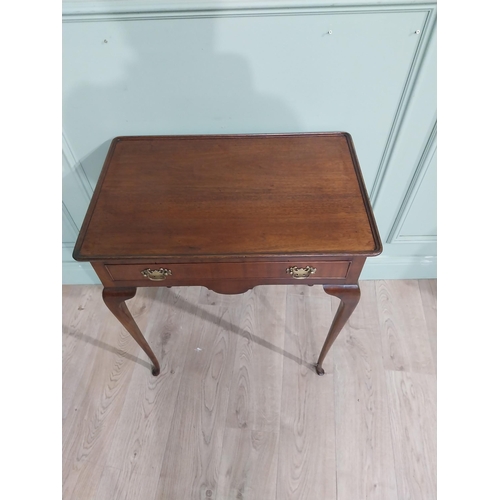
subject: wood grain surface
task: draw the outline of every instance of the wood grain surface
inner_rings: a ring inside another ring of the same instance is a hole
[[[278,458],[277,498],[298,499],[326,499],[335,498],[336,485],[334,399],[333,394],[333,376],[329,367],[332,363],[325,362],[326,375],[318,378],[315,369],[307,360],[316,359],[322,346],[324,336],[328,330],[331,311],[330,300],[326,294],[318,295],[311,287],[293,286],[287,292],[285,338],[285,350],[295,358],[285,357],[283,361],[283,386],[281,400],[280,444]]]
[[[281,405],[285,313],[286,295],[286,287],[275,286],[257,287],[254,293],[247,293],[242,303],[243,307],[234,321],[239,327],[226,422],[219,479],[219,491],[228,498],[276,498],[277,459],[279,440]]]
[[[360,285],[362,298],[348,323],[332,348],[332,355],[335,368],[334,392],[336,432],[338,500],[365,499],[394,500],[398,498],[388,409],[389,405],[386,384],[377,306],[376,283],[372,281],[361,281]]]
[[[437,280],[420,280],[419,283],[420,293],[426,322],[427,330],[429,336],[431,348],[435,363],[437,364]]]
[[[107,462],[113,473],[103,482],[102,480],[96,498],[154,498],[160,475],[165,443],[159,436],[168,436],[172,425],[175,406],[170,402],[178,393],[185,360],[188,350],[194,316],[184,313],[176,305],[195,302],[200,289],[192,288],[180,288],[173,291],[163,288],[157,289],[157,294],[150,295],[152,299],[151,317],[148,326],[161,325],[160,334],[151,339],[152,346],[161,354],[162,372],[159,377],[142,377],[140,371],[135,371],[129,385],[126,401],[116,425],[117,434],[124,437],[113,441]],[[122,463],[121,469],[113,469],[116,463]],[[145,332],[149,334],[150,327]]]
[[[360,282],[362,299],[324,361],[326,375],[318,378],[311,363],[318,355],[339,300],[324,293],[321,286],[261,286],[240,295],[219,295],[202,287],[141,289],[127,305],[161,362],[161,375],[153,378],[146,355],[102,303],[100,286],[64,286],[63,291],[63,486],[63,500],[201,499],[236,500],[322,499],[427,500],[436,499],[436,375],[432,344],[435,337],[435,282],[429,280],[397,282]]]
[[[376,285],[383,351],[384,365],[386,369],[392,370],[425,373],[436,373],[436,367],[432,352],[418,280],[394,280],[390,281],[378,281]]]
[[[427,374],[390,371],[386,371],[386,376],[388,392],[390,423],[393,445],[396,476],[399,498],[406,499],[420,498],[428,500],[436,499],[437,480],[436,475],[436,381],[434,376]]]
[[[381,250],[381,244],[350,135],[342,132],[324,133],[193,136],[120,137],[113,139],[72,256],[77,260],[109,260],[153,257],[182,256],[193,262],[195,258],[217,255],[243,256],[293,254],[329,254],[356,253],[376,256]]]
[[[103,342],[102,348],[95,349],[90,360],[91,369],[87,370],[80,381],[77,393],[78,398],[83,386],[90,390],[79,406],[74,405],[73,417],[69,420],[68,416],[63,427],[63,459],[68,463],[63,472],[63,496],[71,498],[94,498],[100,481],[102,470],[106,463],[115,436],[116,424],[121,415],[132,373],[137,363],[131,362],[131,358],[139,349],[132,338],[116,321],[112,315],[103,314],[101,321],[92,322],[86,330],[86,334],[94,338],[113,339],[115,347]],[[131,304],[131,308],[139,323],[148,312],[151,305],[151,293],[157,291],[150,289]]]
[[[159,500],[170,497],[175,498],[191,498],[195,499],[216,496],[218,471],[221,458],[225,424],[236,349],[237,337],[228,328],[241,305],[232,305],[234,297],[222,296],[215,306],[199,304],[194,318],[188,352],[178,393],[171,427],[166,444],[160,478],[155,498]],[[188,481],[178,481],[179,476],[185,477]]]

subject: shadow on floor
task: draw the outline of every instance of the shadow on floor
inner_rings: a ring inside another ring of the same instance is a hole
[[[114,354],[117,354],[125,358],[135,362],[149,369],[149,371],[152,367],[152,364],[128,353],[124,351],[99,340],[84,334],[76,332],[69,332],[63,325],[63,334],[71,336],[77,339],[95,346],[102,349],[106,350]]]
[[[239,326],[221,318],[221,317],[211,313],[188,301],[171,289],[164,288],[164,293],[166,296],[166,300],[159,300],[156,296],[154,300],[158,300],[165,305],[167,301],[173,306],[189,314],[192,314],[205,321],[211,322],[213,324],[221,327],[225,330],[236,334],[277,353],[301,365],[305,366],[316,374],[315,365],[308,362],[290,353],[262,338],[243,329]],[[263,301],[268,309],[271,309],[271,305],[260,296],[259,300]],[[172,295],[176,295],[175,299],[173,299]]]

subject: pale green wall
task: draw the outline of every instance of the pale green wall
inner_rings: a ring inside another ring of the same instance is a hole
[[[274,2],[278,9],[237,10],[237,6],[254,6],[260,2],[234,2],[232,10],[205,10],[216,2],[187,1],[183,5],[194,9],[189,13],[180,13],[175,2],[155,1],[156,14],[148,14],[140,2],[116,1],[113,14],[105,2],[64,2],[63,33],[63,278],[66,283],[99,282],[88,265],[72,262],[71,251],[112,137],[120,135],[348,131],[353,137],[384,244],[384,254],[368,261],[363,278],[394,278],[435,277],[436,249],[435,202],[436,143],[435,60],[435,4],[412,2],[382,5],[367,1],[363,7],[347,0],[336,7],[298,8],[299,2]]]

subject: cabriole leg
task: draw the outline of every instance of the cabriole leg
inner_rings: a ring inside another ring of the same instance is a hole
[[[358,285],[347,285],[343,286],[329,285],[324,285],[324,291],[330,295],[338,297],[341,301],[338,309],[331,326],[320,354],[316,366],[317,375],[324,375],[324,369],[322,368],[322,364],[333,343],[356,307],[360,299],[360,290]]]
[[[148,356],[152,362],[154,366],[152,373],[156,377],[160,372],[160,366],[157,359],[146,340],[142,334],[125,303],[125,301],[134,297],[136,293],[136,287],[118,288],[110,287],[103,289],[103,299],[106,305]]]

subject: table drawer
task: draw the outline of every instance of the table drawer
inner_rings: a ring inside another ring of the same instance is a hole
[[[222,280],[251,278],[280,279],[286,280],[295,279],[305,281],[327,279],[345,279],[350,265],[350,261],[340,261],[261,262],[223,263],[189,263],[175,264],[163,263],[151,264],[105,265],[113,281],[134,281],[141,280],[162,282],[166,284],[170,281],[180,282],[184,280],[192,282],[196,280]]]

